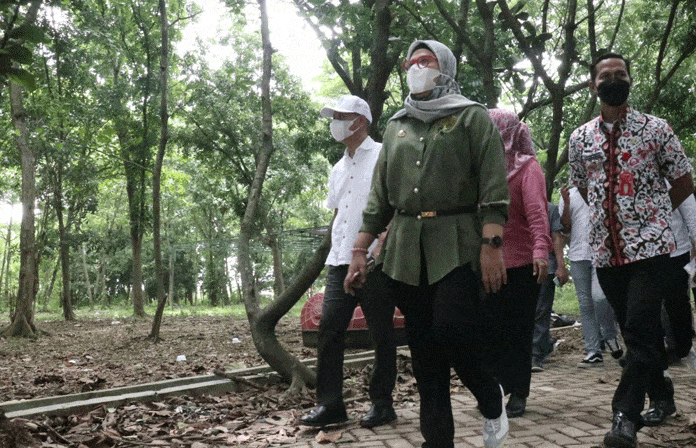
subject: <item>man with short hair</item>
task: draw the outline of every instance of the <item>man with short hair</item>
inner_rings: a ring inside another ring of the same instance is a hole
[[[604,446],[608,448],[637,448],[637,431],[641,426],[641,414],[647,392],[655,400],[668,399],[672,393],[663,375],[667,362],[660,321],[660,313],[670,252],[676,248],[670,224],[672,210],[693,192],[692,167],[672,129],[665,120],[632,109],[627,102],[632,82],[629,61],[618,53],[605,53],[590,66],[590,89],[601,101],[601,115],[572,132],[569,143],[569,163],[571,170],[571,184],[576,185],[591,209],[590,244],[592,248],[599,282],[615,312],[627,348],[626,363],[612,402],[613,420],[612,429],[604,436]]]
[[[396,379],[396,348],[393,321],[395,303],[379,265],[368,276],[366,286],[353,295],[344,292],[343,285],[352,257],[353,243],[362,224],[362,212],[365,207],[371,184],[373,170],[382,146],[369,137],[368,132],[372,117],[368,104],[361,98],[349,94],[339,97],[335,105],[322,108],[320,116],[333,119],[330,125],[331,134],[335,140],[344,144],[346,148],[342,158],[333,168],[330,175],[327,207],[334,210],[331,249],[326,261],[328,268],[322,312],[318,334],[317,395],[317,407],[300,419],[302,424],[321,427],[347,421],[347,414],[342,395],[344,348],[345,333],[357,304],[361,304],[375,348],[375,360],[368,393],[374,405],[360,421],[361,426],[370,428],[395,421],[397,417],[393,408],[392,393]],[[377,241],[368,248],[374,257],[378,256],[379,246]]]

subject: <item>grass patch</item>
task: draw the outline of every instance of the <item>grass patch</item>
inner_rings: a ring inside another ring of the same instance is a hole
[[[245,308],[243,304],[236,304],[215,307],[205,304],[200,305],[166,306],[164,310],[164,316],[182,317],[191,316],[226,316],[236,319],[247,319]],[[124,319],[133,317],[133,309],[132,305],[119,304],[110,306],[101,305],[91,309],[87,307],[77,307],[73,309],[77,320],[108,319]],[[50,308],[46,310],[37,310],[35,314],[35,321],[50,321],[63,319],[62,308]],[[306,293],[285,316],[299,319],[301,310],[307,299]],[[146,318],[154,317],[156,310],[156,304],[152,303],[145,306]]]
[[[557,286],[555,290],[554,303],[553,310],[558,314],[568,315],[573,316],[579,319],[580,314],[579,305],[574,285],[571,281],[560,287]]]

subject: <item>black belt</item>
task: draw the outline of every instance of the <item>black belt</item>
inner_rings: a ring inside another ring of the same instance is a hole
[[[471,213],[476,213],[478,210],[478,205],[472,205],[470,206],[466,206],[458,207],[453,209],[438,211],[430,211],[414,212],[410,212],[406,210],[397,210],[397,213],[401,215],[415,217],[418,219],[428,218],[432,218],[440,216],[448,216],[460,214]]]

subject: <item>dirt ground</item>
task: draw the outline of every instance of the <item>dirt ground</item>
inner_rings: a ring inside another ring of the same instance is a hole
[[[165,317],[161,330],[162,342],[155,344],[145,339],[150,330],[151,319],[111,319],[69,322],[59,321],[37,323],[43,335],[35,340],[17,339],[0,339],[0,402],[76,393],[210,373],[217,369],[231,370],[265,364],[255,350],[246,320],[215,316],[193,316],[189,317]],[[315,404],[313,390],[290,396],[285,393],[287,383],[266,384],[263,391],[253,389],[217,397],[177,397],[147,404],[133,403],[113,409],[100,408],[85,414],[62,417],[7,420],[0,409],[0,447],[61,447],[90,448],[156,446],[203,448],[214,446],[241,446],[259,448],[294,443],[300,430],[296,422],[301,413]],[[346,371],[345,393],[350,413],[359,415],[368,409],[367,386],[369,367]],[[277,335],[286,348],[298,358],[316,357],[316,349],[303,347],[299,318],[285,318],[277,326]],[[409,360],[400,356],[395,402],[401,403],[418,401]],[[555,329],[553,335],[562,340],[557,352],[582,355],[582,337],[579,328]],[[176,361],[183,354],[187,361]]]
[[[217,369],[227,371],[266,364],[255,349],[246,320],[215,316],[194,316],[190,317],[165,317],[161,329],[162,342],[155,344],[144,338],[150,333],[151,319],[110,319],[68,322],[62,321],[40,322],[36,324],[43,335],[35,339],[0,339],[0,410],[2,402],[70,394],[211,373]],[[301,412],[315,405],[313,390],[290,396],[285,393],[288,384],[267,384],[264,392],[252,389],[219,397],[178,397],[147,404],[135,403],[113,409],[99,409],[83,415],[25,420],[12,424],[0,413],[0,448],[15,446],[100,448],[138,446],[162,443],[174,447],[205,448],[204,442],[219,446],[263,447],[294,442],[299,429],[295,423]],[[279,322],[276,333],[279,339],[292,354],[301,359],[316,357],[316,349],[303,347],[300,318],[286,318]],[[368,367],[346,371],[345,393],[349,406],[366,409]],[[395,399],[414,400],[415,388],[406,359],[399,359],[400,379]],[[257,424],[261,417],[274,423]],[[182,354],[187,361],[176,361]]]

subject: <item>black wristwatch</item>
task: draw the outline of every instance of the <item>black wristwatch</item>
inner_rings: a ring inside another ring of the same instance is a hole
[[[492,238],[484,238],[486,237],[481,238],[481,245],[486,244],[496,249],[501,247],[503,245],[503,241],[501,236],[496,235]]]

